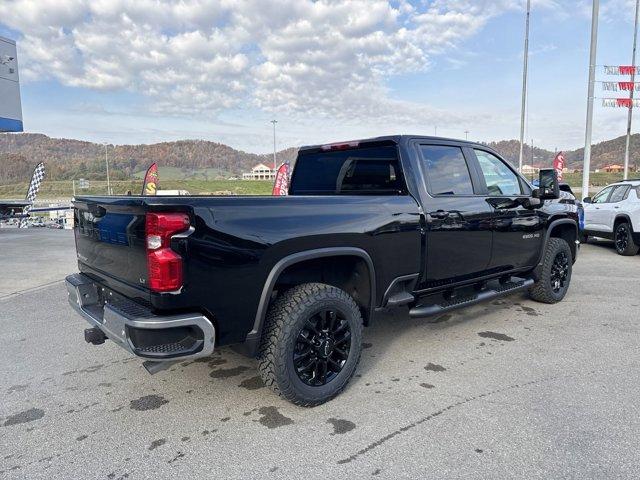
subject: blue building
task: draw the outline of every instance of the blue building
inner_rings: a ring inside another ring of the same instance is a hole
[[[19,81],[17,56],[16,45],[15,41],[0,36],[0,132],[22,132],[23,128]]]

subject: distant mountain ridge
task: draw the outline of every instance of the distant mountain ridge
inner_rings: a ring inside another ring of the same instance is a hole
[[[212,171],[213,179],[237,176],[259,163],[272,164],[272,154],[255,154],[241,151],[220,143],[202,140],[181,140],[145,145],[107,145],[111,178],[115,180],[130,178],[156,161],[162,167],[174,167],[185,170]],[[47,164],[47,177],[54,180],[77,179],[105,179],[105,147],[101,144],[79,140],[52,138],[42,134],[27,133],[23,134],[0,134],[0,183],[26,182],[36,162],[43,161]],[[607,164],[623,162],[625,136],[592,145],[592,168],[601,168]],[[518,161],[519,143],[516,139],[487,143],[515,165]],[[551,167],[554,152],[535,147],[533,151],[533,164]],[[583,149],[564,151],[569,168],[581,168]],[[631,164],[640,164],[640,134],[633,134],[631,144]],[[278,162],[294,159],[298,149],[294,147],[277,152]],[[531,148],[525,144],[525,164],[531,164]]]

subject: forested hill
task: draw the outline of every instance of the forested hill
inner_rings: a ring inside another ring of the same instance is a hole
[[[620,164],[624,163],[625,135],[617,138],[592,145],[591,170],[612,164]],[[488,143],[514,165],[518,163],[519,151],[519,140],[507,140]],[[581,168],[585,149],[581,148],[576,150],[564,150],[565,158],[569,168]],[[533,147],[534,164],[544,166],[550,166],[555,153],[541,148]],[[631,136],[630,155],[630,164],[640,166],[640,134],[635,134]],[[529,145],[525,145],[524,154],[526,164],[531,164],[531,150]]]
[[[259,155],[241,151],[220,143],[200,140],[182,140],[146,145],[107,145],[111,177],[115,179],[128,179],[135,173],[146,169],[151,163],[156,162],[163,167],[176,167],[185,171],[209,169],[214,177],[222,177],[237,176],[259,163],[272,163],[272,155]],[[105,173],[105,147],[101,144],[70,139],[50,138],[44,134],[0,134],[0,182],[7,183],[26,180],[35,164],[43,160],[47,166],[48,178],[57,180],[77,178],[102,179]],[[297,149],[291,148],[277,153],[278,162],[295,158]]]
[[[258,163],[271,163],[272,155],[259,155],[241,151],[220,143],[201,140],[183,140],[146,145],[107,145],[112,179],[126,179],[148,167],[151,163],[156,162],[162,167],[173,167],[178,174],[188,177],[190,171],[202,172],[210,179],[238,176]],[[51,138],[46,135],[27,133],[23,134],[0,134],[0,184],[26,181],[36,163],[43,160],[47,165],[48,179],[59,180],[78,178],[103,179],[105,174],[104,148],[102,144],[70,139]],[[623,162],[625,138],[621,137],[592,146],[592,168],[600,168],[607,164]],[[515,139],[489,143],[513,164],[518,160],[519,144]],[[533,153],[535,165],[550,166],[554,153],[545,149],[535,148]],[[565,152],[569,168],[581,168],[583,149]],[[631,164],[640,164],[640,133],[632,136]],[[295,158],[297,148],[290,148],[277,153],[278,162]],[[526,164],[531,163],[531,149],[525,145]]]

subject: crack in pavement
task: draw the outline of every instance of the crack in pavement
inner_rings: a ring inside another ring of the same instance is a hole
[[[0,300],[4,300],[13,297],[21,295],[38,291],[38,290],[46,288],[56,284],[64,282],[64,278],[59,280],[54,280],[54,281],[20,290],[7,293],[3,292],[0,295]]]
[[[350,462],[378,447],[397,436],[410,430],[456,407],[499,393],[515,389],[522,388],[559,378],[559,376],[552,376],[519,384],[515,384],[493,390],[467,398],[447,406],[416,421],[406,425],[384,436],[348,457],[337,461],[337,464],[345,464]]]

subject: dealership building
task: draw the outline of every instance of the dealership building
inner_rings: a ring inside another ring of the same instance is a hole
[[[16,45],[15,41],[0,36],[0,132],[23,132],[23,126],[20,94]]]

